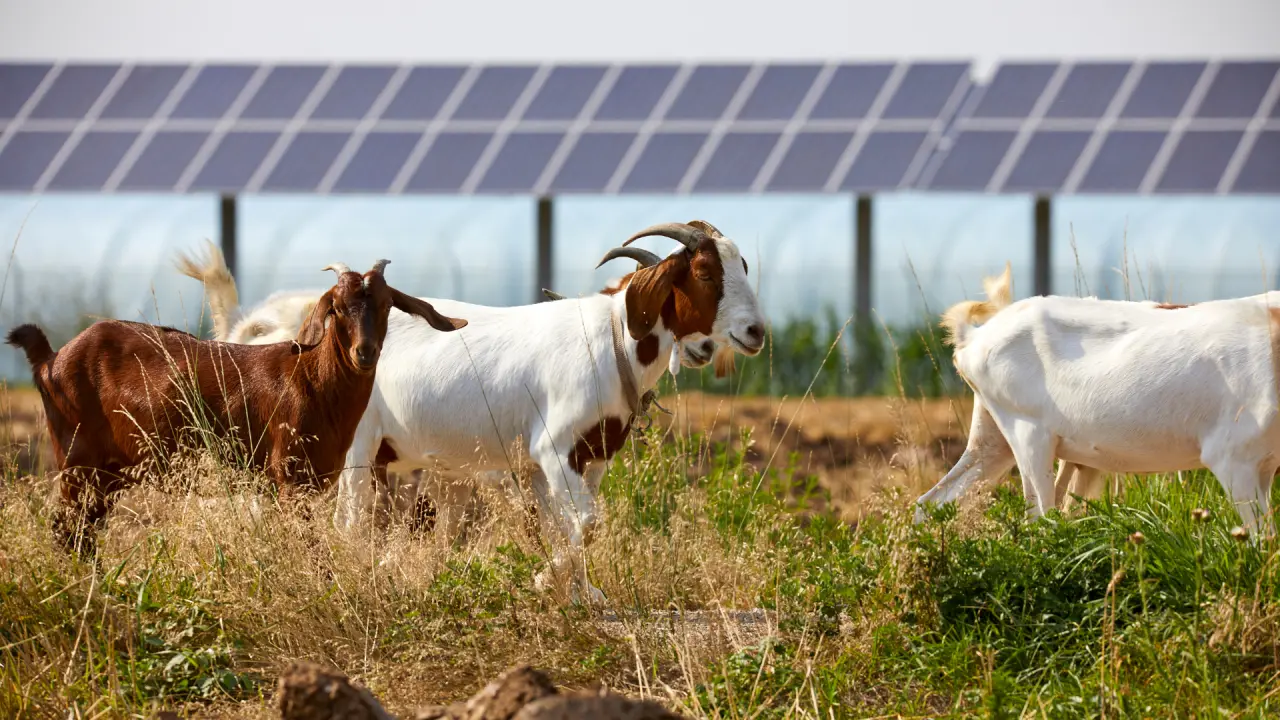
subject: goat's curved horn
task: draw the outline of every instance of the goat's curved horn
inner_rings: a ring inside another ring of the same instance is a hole
[[[385,268],[390,262],[390,260],[384,259],[378,259],[373,265],[369,272],[372,272],[381,274],[385,272]]]
[[[724,237],[723,233],[714,226],[708,222],[703,220],[692,220],[687,224],[691,226],[702,230],[714,238],[715,237],[723,238]]]
[[[650,236],[661,236],[676,240],[691,250],[696,250],[699,242],[706,235],[703,231],[684,223],[664,223],[651,226],[635,234],[621,244],[625,246],[638,239]]]
[[[645,249],[632,247],[618,247],[608,251],[596,267],[599,268],[608,261],[619,258],[630,258],[640,263],[641,267],[649,267],[661,261],[659,256]]]
[[[332,270],[337,274],[339,278],[345,273],[352,272],[346,264],[342,263],[333,263],[321,269],[324,271]]]
[[[554,291],[544,288],[543,288],[541,292],[547,299],[553,301],[564,300],[566,297]]]

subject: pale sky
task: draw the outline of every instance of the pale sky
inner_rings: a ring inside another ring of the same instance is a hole
[[[0,59],[131,60],[379,61],[383,62],[720,60],[877,59],[974,59],[981,69],[1000,59],[1171,58],[1252,58],[1280,56],[1280,0],[790,0],[770,3],[757,0],[645,0],[639,3],[592,0],[358,0],[217,0],[0,0]]]

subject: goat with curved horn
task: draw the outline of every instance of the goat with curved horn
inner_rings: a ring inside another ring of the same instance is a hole
[[[391,262],[386,259],[378,259],[373,265],[369,272],[373,272],[381,274],[384,273],[386,266]]]
[[[704,231],[685,223],[661,223],[647,228],[635,234],[621,244],[625,246],[638,239],[650,236],[662,236],[678,241],[691,251],[696,251],[700,242],[706,235]]]
[[[654,253],[641,248],[627,247],[618,247],[608,251],[597,265],[597,269],[609,261],[618,258],[629,258],[634,260],[639,263],[642,268],[651,266],[660,262],[661,258]]]
[[[340,277],[346,273],[352,272],[350,268],[345,263],[335,262],[321,269],[324,271],[332,270]]]

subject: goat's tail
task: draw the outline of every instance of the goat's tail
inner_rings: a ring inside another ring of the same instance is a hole
[[[946,342],[961,348],[967,340],[967,333],[974,325],[985,321],[1010,304],[1012,300],[1012,284],[1011,265],[1007,262],[1004,272],[1000,276],[983,279],[983,287],[988,299],[984,301],[964,301],[953,306],[943,313],[941,325],[947,333]]]
[[[181,273],[199,281],[204,285],[214,327],[215,340],[225,341],[229,339],[234,320],[239,311],[238,295],[236,285],[219,247],[206,239],[207,252],[204,258],[196,258],[180,252],[174,263]]]
[[[33,370],[51,361],[55,354],[44,332],[37,326],[33,324],[23,324],[11,330],[6,339],[7,344],[22,349]]]

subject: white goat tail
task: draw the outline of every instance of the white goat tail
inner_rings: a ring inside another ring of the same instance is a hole
[[[984,301],[964,301],[949,308],[942,316],[941,325],[946,332],[946,341],[958,348],[965,345],[968,329],[987,320],[1012,303],[1012,287],[1011,264],[1007,262],[1003,275],[984,279],[983,286],[988,299]]]
[[[205,257],[194,257],[181,252],[175,260],[176,267],[183,274],[203,283],[210,307],[216,340],[225,341],[229,338],[231,329],[239,308],[238,296],[235,283],[219,247],[207,239]]]

